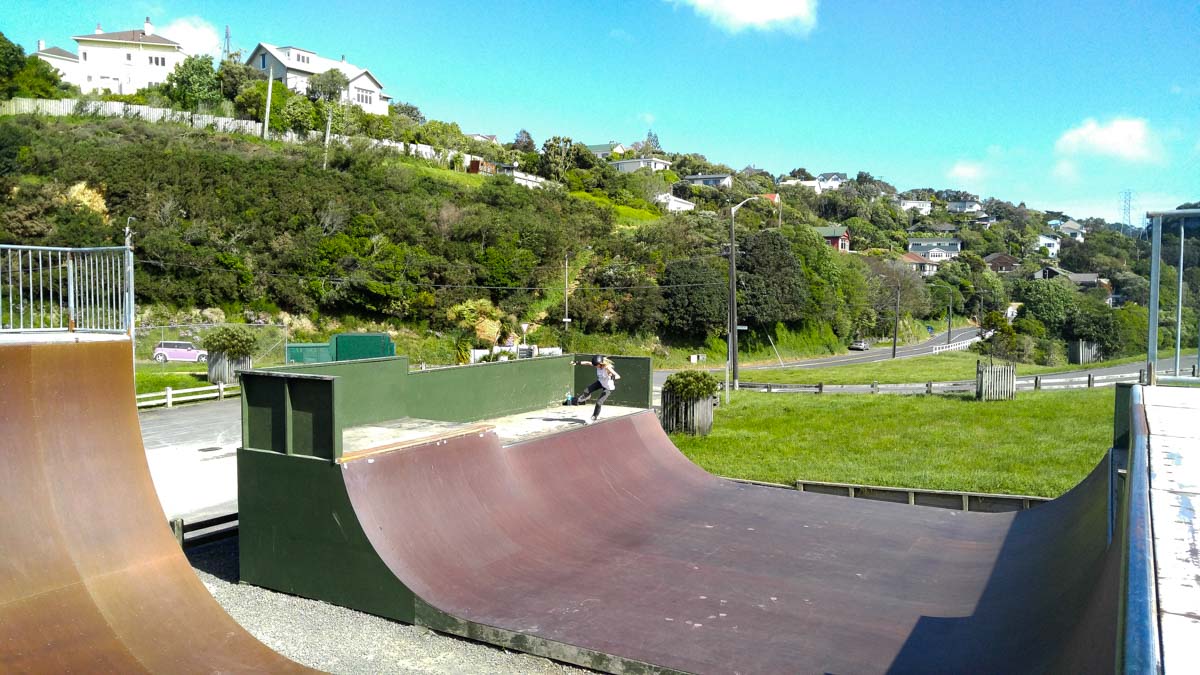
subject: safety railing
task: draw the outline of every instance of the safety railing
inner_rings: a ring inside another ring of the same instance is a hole
[[[71,248],[7,245],[0,245],[0,332],[48,332],[71,331],[127,333],[131,324],[132,310],[132,256],[128,247]]]
[[[1188,226],[1196,227],[1200,222],[1200,209],[1178,209],[1169,211],[1153,212],[1146,214],[1150,220],[1151,254],[1147,371],[1150,375],[1150,384],[1161,382],[1165,384],[1174,383],[1194,385],[1195,381],[1184,374],[1181,366],[1182,339],[1185,329],[1183,324],[1185,251],[1187,239],[1184,232]],[[1165,227],[1178,225],[1179,240],[1175,316],[1173,332],[1175,342],[1173,376],[1158,377],[1158,365],[1161,280],[1163,261],[1162,235]],[[1200,322],[1197,327],[1197,340],[1200,347]]]
[[[1120,540],[1124,565],[1123,594],[1121,606],[1118,668],[1125,673],[1162,673],[1161,641],[1157,597],[1154,538],[1150,497],[1149,431],[1141,387],[1133,387],[1130,395],[1128,468],[1124,490],[1124,521],[1121,527]]]
[[[222,400],[227,397],[240,395],[240,386],[236,384],[219,384],[210,386],[179,389],[168,387],[163,391],[136,395],[138,409],[143,408],[162,406],[170,408],[179,403],[213,399]]]

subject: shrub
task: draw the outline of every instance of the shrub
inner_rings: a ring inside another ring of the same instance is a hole
[[[230,358],[243,358],[251,356],[254,352],[256,341],[255,335],[250,329],[240,326],[220,326],[203,335],[202,346],[210,352],[221,352]]]
[[[663,388],[664,392],[682,399],[701,399],[709,397],[716,393],[719,385],[717,379],[708,372],[696,370],[688,370],[675,373],[669,376],[664,383]]]

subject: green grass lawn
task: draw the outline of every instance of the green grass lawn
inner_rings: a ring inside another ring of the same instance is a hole
[[[737,393],[731,405],[718,407],[712,435],[703,438],[677,434],[672,439],[690,459],[708,471],[723,476],[789,484],[799,479],[889,486],[1019,494],[1055,497],[1084,479],[1111,444],[1114,389],[1101,389],[1019,393],[1015,401],[981,402],[961,396],[819,396]]]
[[[975,379],[976,360],[986,361],[986,357],[969,351],[962,351],[868,363],[803,369],[796,368],[742,371],[740,379],[751,382],[764,382],[786,384],[868,384],[873,381],[888,384],[955,381]],[[1144,361],[1145,357],[1141,356],[1102,362],[1085,366],[1081,365],[1044,366],[1029,364],[1016,364],[1017,376],[1039,375]]]
[[[568,193],[573,197],[591,202],[597,205],[614,209],[618,220],[624,224],[636,224],[655,220],[662,218],[660,214],[627,206],[616,204],[606,197],[594,195],[583,191],[575,191]]]
[[[202,363],[198,368],[196,364],[172,364],[160,366],[156,364],[143,367],[141,363],[135,371],[136,390],[138,394],[159,392],[164,391],[166,387],[177,389],[208,386],[207,373]],[[182,365],[189,368],[176,368]]]

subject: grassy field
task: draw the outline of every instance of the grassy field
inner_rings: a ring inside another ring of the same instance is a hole
[[[788,384],[868,384],[873,381],[888,384],[970,380],[974,379],[976,361],[987,357],[971,352],[963,351],[869,363],[804,369],[778,369],[743,371],[740,378],[746,381]],[[1016,364],[1017,376],[1048,374],[1145,361],[1145,356],[1136,356],[1087,365],[1042,366],[1030,364]]]
[[[606,197],[594,195],[583,191],[575,191],[568,193],[573,197],[594,203],[600,206],[612,208],[616,214],[619,224],[636,224],[655,220],[662,218],[660,214],[627,206],[616,204]]]
[[[142,368],[140,363],[135,372],[136,391],[140,394],[145,393],[162,392],[167,386],[176,389],[208,386],[207,373],[202,364],[198,369],[196,364],[173,364],[161,367],[156,364]],[[187,366],[187,368],[179,368],[175,366]]]
[[[1081,481],[1111,444],[1114,389],[1100,389],[1021,393],[1015,401],[983,403],[964,396],[791,396],[738,392],[731,405],[718,407],[712,435],[704,438],[676,434],[672,439],[689,458],[713,474],[787,484],[799,479],[891,486],[1019,494],[1055,497]]]

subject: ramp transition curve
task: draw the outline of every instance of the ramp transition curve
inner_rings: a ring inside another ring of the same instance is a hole
[[[1106,458],[1078,487],[1054,502],[1021,513],[981,514],[846,499],[742,484],[713,477],[690,463],[663,433],[653,413],[647,412],[503,448],[494,432],[474,433],[338,462],[241,449],[242,579],[618,673],[658,669],[697,672],[1108,672],[1114,669],[1120,549],[1109,542],[1110,461]]]
[[[168,529],[148,471],[134,402],[130,346],[127,338],[100,341],[0,344],[0,672],[288,672],[305,670],[261,644],[224,613],[193,572]]]

